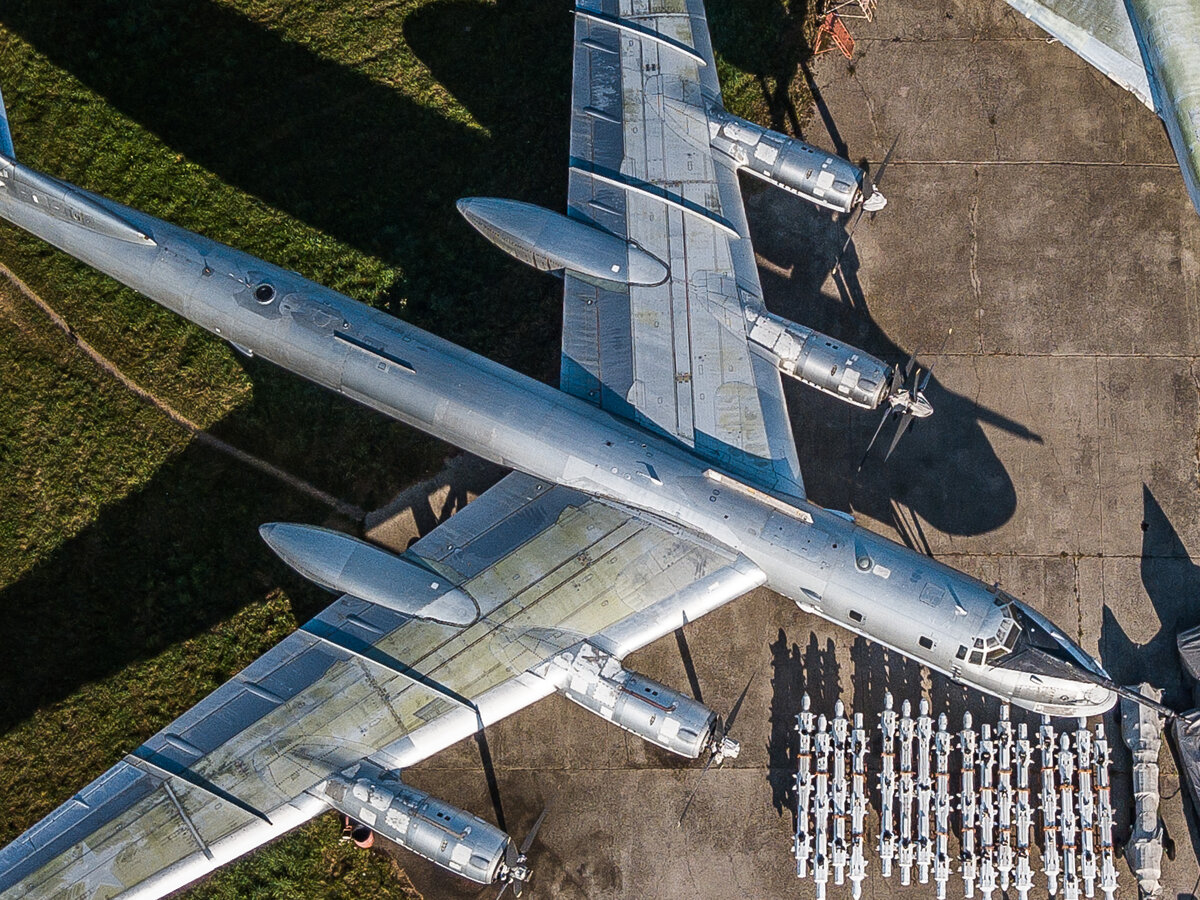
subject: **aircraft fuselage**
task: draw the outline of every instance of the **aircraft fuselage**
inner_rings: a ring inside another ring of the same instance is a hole
[[[684,448],[628,421],[285,270],[152,217],[65,185],[56,210],[45,203],[48,184],[18,165],[0,159],[0,215],[239,347],[381,412],[506,467],[641,509],[738,551],[765,572],[768,586],[813,612],[977,688],[1048,714],[1080,716],[1107,710],[1116,697],[1100,685],[1002,665],[1015,608],[1026,622],[1038,615],[990,586],[855,525],[852,519],[800,499],[769,494],[772,485],[745,486]],[[1099,672],[1095,663],[1045,621],[1038,618],[1077,664]],[[72,196],[80,208],[94,213],[91,224],[71,211]]]

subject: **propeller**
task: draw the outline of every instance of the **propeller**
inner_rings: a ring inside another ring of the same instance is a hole
[[[728,737],[755,677],[753,673],[724,721],[718,719],[713,732],[713,736],[708,748],[710,755],[697,780],[686,802],[677,824],[681,827],[705,775],[714,764],[720,766],[726,759],[735,758],[740,754],[740,743]]]
[[[887,202],[879,190],[882,180],[899,139],[897,135],[874,176],[867,179],[863,189],[863,198],[851,221],[845,241],[837,257],[835,268],[840,265],[840,261],[852,241],[854,233],[862,217],[864,211],[872,212],[872,218]]]
[[[935,361],[924,371],[918,366],[915,355],[910,357],[901,376],[899,368],[893,368],[885,401],[888,405],[858,465],[860,471],[888,420],[899,419],[895,433],[884,456],[884,462],[888,460],[903,436],[913,427],[915,420],[929,417],[934,411],[924,393],[930,382]],[[938,356],[942,356],[954,329],[948,331]]]
[[[506,847],[504,867],[500,878],[505,882],[495,900],[500,900],[511,885],[515,897],[520,898],[526,885],[533,875],[527,863],[529,851],[548,812],[548,806],[544,808],[518,849],[514,849],[511,840]]]

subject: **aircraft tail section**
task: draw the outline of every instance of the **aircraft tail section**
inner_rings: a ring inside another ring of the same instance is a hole
[[[11,160],[15,160],[15,152],[5,106],[2,93],[0,93],[0,156],[3,156]]]

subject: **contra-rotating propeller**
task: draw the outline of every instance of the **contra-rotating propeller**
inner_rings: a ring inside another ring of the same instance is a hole
[[[500,900],[511,885],[515,897],[520,898],[526,885],[532,876],[527,855],[548,812],[548,807],[544,807],[543,810],[518,849],[514,849],[513,842],[509,842],[506,848],[504,866],[499,879],[505,882],[495,900]]]
[[[915,420],[929,417],[933,412],[933,407],[924,394],[931,378],[934,364],[924,371],[918,366],[915,355],[909,358],[902,375],[899,368],[893,368],[887,396],[884,401],[887,407],[858,465],[860,471],[885,425],[891,419],[899,419],[895,433],[884,457],[885,463],[904,435],[913,425]],[[943,354],[953,330],[948,330],[939,358]]]
[[[753,681],[755,677],[753,673],[725,720],[718,719],[715,725],[712,738],[708,747],[710,755],[698,778],[686,802],[677,824],[682,827],[684,819],[692,804],[701,783],[708,770],[715,764],[719,767],[727,759],[736,758],[740,752],[740,743],[728,737]]]
[[[847,231],[847,236],[835,262],[835,268],[840,267],[840,262],[851,242],[855,231],[865,210],[873,215],[886,205],[887,201],[879,189],[891,158],[899,140],[899,135],[897,135],[885,156],[877,172],[872,176],[867,178],[863,188],[863,198],[851,221]]]

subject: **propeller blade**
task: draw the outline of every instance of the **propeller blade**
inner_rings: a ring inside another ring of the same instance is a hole
[[[922,371],[921,367],[916,367],[916,373],[910,386],[909,393],[910,398],[915,402],[920,389],[918,385],[921,379]]]
[[[725,723],[725,735],[731,730],[755,677],[756,673],[751,676],[742,692],[728,714]]]
[[[878,438],[888,420],[893,414],[893,408],[889,407],[885,411],[858,465],[857,470],[861,471],[866,460],[874,444]]]
[[[902,437],[912,424],[914,417],[911,412],[907,411],[902,415],[901,421],[898,427],[884,458],[885,462],[888,460]]]
[[[519,855],[524,856],[532,845],[543,822],[548,812],[548,805],[543,810],[529,832],[519,849]]]
[[[949,328],[938,355],[930,365],[928,369],[925,373],[924,378],[917,387],[917,393],[923,393],[927,386],[930,380],[934,366],[939,358],[944,354],[950,338],[953,333],[953,328]]]
[[[862,208],[861,204],[854,214],[847,230],[847,237],[839,253],[835,262],[835,268],[839,265],[841,259],[852,242],[854,233],[862,217]]]
[[[682,828],[684,818],[689,810],[695,797],[704,776],[712,765],[715,756],[710,756],[709,760],[704,767],[692,791],[689,796],[684,808],[677,823],[678,827]]]
[[[871,179],[873,184],[873,189],[877,189],[882,182],[884,175],[899,141],[900,135],[897,134],[885,156],[875,176]]]
[[[496,896],[496,900],[501,900],[512,883],[511,881],[505,881],[500,891]]]

